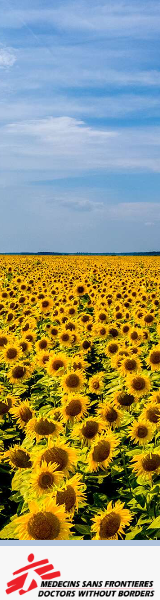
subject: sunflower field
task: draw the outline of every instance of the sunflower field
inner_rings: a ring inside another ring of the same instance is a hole
[[[37,540],[90,540],[135,539],[145,540],[160,539],[160,257],[104,256],[0,256],[0,492],[0,539]]]

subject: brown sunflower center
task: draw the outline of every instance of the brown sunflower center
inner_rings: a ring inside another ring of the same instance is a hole
[[[12,373],[12,377],[13,375],[14,379],[17,379],[18,380],[23,378],[26,372],[26,370],[25,366],[23,366],[17,365],[17,366],[13,368]]]
[[[149,472],[156,471],[160,466],[160,455],[158,454],[149,454],[145,456],[142,461],[142,465],[145,471]]]
[[[21,449],[10,450],[10,459],[13,465],[20,468],[29,468],[31,467],[31,463],[29,454],[23,450]]]
[[[39,435],[48,435],[52,434],[55,430],[55,424],[51,422],[46,419],[41,418],[36,424],[35,427],[35,432]]]
[[[2,347],[6,345],[7,343],[7,338],[4,336],[0,336],[0,347]]]
[[[75,361],[73,364],[73,368],[74,370],[81,369],[82,369],[82,364],[79,360],[79,362],[76,363]]]
[[[69,404],[67,405],[66,410],[66,414],[69,416],[74,417],[78,415],[81,411],[82,410],[82,406],[80,400],[73,400],[75,399],[71,400]]]
[[[55,515],[50,512],[37,512],[39,513],[35,514],[29,519],[27,528],[29,534],[33,539],[38,540],[49,540],[56,539],[58,536],[60,532],[60,524],[59,520],[56,515]]]
[[[109,345],[108,349],[111,354],[115,354],[118,350],[118,345],[113,343]]]
[[[146,437],[148,432],[148,428],[144,425],[139,425],[137,428],[137,437],[141,439],[142,439]]]
[[[69,341],[70,337],[69,339],[69,334],[65,333],[61,335],[63,336],[61,337],[62,341],[66,342]]]
[[[23,341],[23,343],[22,341],[20,345],[23,352],[27,351],[28,347],[28,346],[27,342]]]
[[[118,335],[118,330],[116,328],[112,327],[110,328],[109,329],[109,335],[111,335],[111,337],[116,338]]]
[[[52,369],[53,367],[54,371],[58,371],[60,369],[64,367],[64,364],[62,360],[60,359],[55,359],[52,364]]]
[[[47,300],[43,300],[45,301],[42,301],[42,306],[43,308],[47,308],[49,306],[49,302]]]
[[[28,423],[28,422],[32,417],[32,412],[30,408],[28,407],[21,407],[19,413],[20,418],[26,423]]]
[[[150,360],[151,364],[156,365],[158,364],[159,366],[160,360],[160,351],[153,351],[150,356]]]
[[[154,319],[152,315],[150,314],[149,314],[145,316],[144,321],[149,324],[153,322]]]
[[[132,359],[126,359],[124,363],[125,369],[128,371],[132,371],[136,370],[137,365],[136,360]]]
[[[109,442],[104,440],[105,441],[100,441],[95,447],[93,453],[93,460],[96,462],[102,462],[106,460],[109,457],[110,453],[110,444]]]
[[[144,381],[143,377],[138,376],[140,377],[136,377],[133,379],[132,386],[135,391],[143,391],[145,388],[145,379]]]
[[[88,340],[84,340],[82,345],[85,350],[89,349],[91,345],[91,344]]]
[[[103,322],[104,321],[106,321],[106,314],[104,313],[100,313],[99,316],[99,320]]]
[[[0,415],[2,415],[8,413],[12,405],[12,403],[11,399],[7,399],[6,402],[4,402],[0,401]]]
[[[62,470],[67,466],[68,462],[68,456],[67,451],[61,448],[54,447],[49,449],[48,449],[44,452],[42,456],[41,463],[45,460],[48,466],[49,462],[53,463],[57,463],[57,469],[55,470]]]
[[[72,389],[76,389],[79,385],[80,381],[79,376],[75,373],[73,374],[71,374],[66,377],[66,384],[68,388]]]
[[[100,532],[99,530],[100,539],[105,540],[103,539],[108,539],[115,535],[118,531],[121,521],[121,519],[120,515],[116,513],[113,510],[113,512],[105,516],[102,520],[100,524]]]
[[[131,406],[134,401],[134,396],[125,392],[123,392],[118,395],[118,403],[122,406]]]
[[[132,331],[134,332],[131,332],[131,336],[130,336],[133,341],[137,340],[138,338],[138,333],[136,331]]]
[[[110,407],[106,412],[105,416],[106,420],[110,423],[114,423],[112,422],[116,421],[117,417],[117,411],[112,407]]]
[[[103,326],[100,330],[100,335],[102,335],[102,336],[106,334],[106,330]]]
[[[17,354],[17,349],[15,348],[9,348],[7,351],[6,355],[8,359],[12,359],[16,358],[18,353]]]
[[[77,287],[77,291],[79,294],[83,294],[84,292],[84,286],[80,285]]]
[[[94,381],[92,385],[93,385],[93,389],[98,390],[100,386],[100,385],[99,381]]]
[[[150,407],[147,411],[146,416],[147,414],[147,418],[150,422],[154,423],[157,423],[160,418],[160,412],[158,407]]]
[[[44,339],[40,341],[39,344],[39,348],[42,349],[46,349],[48,344],[47,342],[48,341]]]
[[[75,491],[71,485],[68,485],[66,490],[62,491],[57,491],[56,500],[56,504],[62,505],[60,504],[65,504],[65,507],[66,511],[70,511],[74,506],[76,502],[76,495]]]
[[[123,328],[123,333],[128,333],[129,329],[129,326],[125,325]]]
[[[82,430],[82,435],[87,439],[92,439],[98,432],[98,423],[92,420],[89,421],[85,424],[87,425],[83,425]]]
[[[38,484],[41,489],[45,490],[51,487],[52,487],[54,481],[54,477],[52,473],[46,472],[44,472],[40,474],[38,480]]]
[[[51,328],[51,334],[52,336],[56,336],[58,333],[58,329],[56,328]]]

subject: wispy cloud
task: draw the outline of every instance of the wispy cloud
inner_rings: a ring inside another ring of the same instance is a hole
[[[41,171],[46,172],[51,171],[53,176],[65,177],[66,173],[75,174],[84,171],[95,171],[116,170],[122,171],[132,170],[160,172],[160,128],[151,127],[135,128],[121,128],[117,129],[107,128],[96,128],[87,125],[84,121],[64,116],[57,118],[52,117],[45,119],[12,123],[1,128],[1,139],[2,165],[5,170],[15,169],[26,170],[31,174],[35,169],[41,176]]]
[[[5,68],[12,67],[16,61],[16,56],[12,49],[8,48],[4,48],[0,46],[0,68]]]
[[[67,2],[63,0],[58,7],[46,6],[42,9],[40,4],[38,8],[18,8],[18,4],[12,10],[12,6],[8,3],[8,9],[1,12],[1,26],[17,28],[22,26],[22,23],[31,26],[37,24],[53,25],[61,29],[75,30],[93,33],[94,32],[99,33],[108,32],[109,35],[117,34],[120,38],[125,35],[130,36],[131,32],[137,37],[153,36],[160,31],[160,9],[158,1],[151,4],[148,0],[138,3],[137,0],[134,3],[130,0],[123,2],[118,2],[115,0],[106,2],[103,0],[88,2],[82,0],[81,2]]]

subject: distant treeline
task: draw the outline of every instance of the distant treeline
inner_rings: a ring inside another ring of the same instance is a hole
[[[50,255],[57,256],[160,256],[160,251],[142,252],[133,252],[105,253],[101,253],[77,252],[73,253],[61,252],[47,252],[44,251],[40,252],[20,252],[14,253],[16,252],[10,252],[6,253],[0,252],[0,255],[22,255],[27,256],[25,255],[41,256],[46,255],[46,256]]]

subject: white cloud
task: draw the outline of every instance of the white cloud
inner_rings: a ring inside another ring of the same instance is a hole
[[[13,51],[9,48],[1,48],[0,46],[0,68],[3,68],[12,67],[16,61],[16,57]]]
[[[42,10],[41,5],[37,9],[29,8],[21,10],[14,5],[14,10],[7,10],[1,11],[1,26],[8,27],[21,27],[25,25],[30,27],[40,23],[52,25],[64,30],[77,30],[78,33],[82,31],[89,33],[108,33],[110,36],[114,34],[119,37],[126,36],[133,34],[137,37],[153,37],[160,29],[160,7],[158,2],[154,1],[151,3],[143,0],[141,3],[128,1],[122,2],[117,2],[117,0],[108,0],[108,2],[102,0],[89,2],[83,0],[80,2],[60,2],[58,7],[54,8],[45,6]]]
[[[110,129],[89,127],[84,121],[65,116],[56,118],[52,117],[44,119],[12,123],[0,128],[1,140],[0,144],[2,157],[1,162],[3,170],[27,170],[31,172],[36,171],[40,174],[51,171],[52,178],[63,177],[67,174],[73,174],[95,170],[127,171],[128,170],[160,172],[160,128],[151,127]]]

